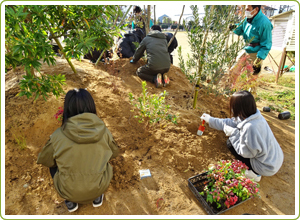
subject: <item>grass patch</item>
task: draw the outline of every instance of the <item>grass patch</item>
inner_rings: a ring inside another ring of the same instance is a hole
[[[291,112],[291,119],[294,120],[295,120],[295,90],[286,90],[282,91],[276,91],[275,94],[273,93],[264,92],[258,93],[258,96],[260,100],[265,100],[272,103],[268,105],[271,109],[281,113],[282,112],[287,110]]]
[[[293,77],[286,77],[282,76],[284,77],[280,77],[278,81],[278,85],[279,85],[290,88],[295,88],[295,78]],[[275,83],[276,77],[272,75],[273,76],[263,76],[261,79],[261,81],[268,83]]]

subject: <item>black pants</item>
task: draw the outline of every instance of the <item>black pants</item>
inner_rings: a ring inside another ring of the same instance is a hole
[[[50,170],[51,177],[54,178],[54,176],[58,169],[57,165],[56,167],[49,168]]]
[[[170,52],[170,61],[172,65],[173,63],[173,54],[172,56]]]
[[[150,68],[149,67],[147,63],[146,65],[142,66],[137,69],[136,73],[141,79],[154,83],[154,80],[158,73],[164,74],[165,73],[169,71],[169,68],[166,69],[154,70]]]
[[[247,165],[250,171],[251,169],[255,174],[260,175],[256,173],[253,169],[250,162],[250,158],[245,158],[240,155],[236,152],[229,139],[228,139],[226,143],[228,148],[235,157],[237,159],[241,161]]]

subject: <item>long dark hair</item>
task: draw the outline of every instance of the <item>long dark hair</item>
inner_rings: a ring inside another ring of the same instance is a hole
[[[63,116],[62,125],[70,118],[76,115],[84,113],[92,113],[96,114],[96,107],[93,99],[90,93],[85,89],[74,89],[68,91],[65,97],[64,106]]]
[[[235,92],[230,99],[230,113],[231,117],[239,117],[243,120],[256,113],[257,109],[255,100],[251,93],[247,91],[238,91],[240,92]]]

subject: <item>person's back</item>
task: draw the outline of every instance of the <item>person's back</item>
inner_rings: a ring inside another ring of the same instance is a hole
[[[136,34],[130,32],[126,34],[125,33],[124,38],[121,38],[118,43],[118,51],[117,53],[119,57],[125,58],[129,58],[133,56],[135,52],[136,48],[136,47],[133,42],[140,42],[139,39]]]
[[[102,120],[96,114],[96,107],[93,98],[87,90],[83,89],[75,89],[70,91],[66,94],[64,106],[62,125],[51,135],[49,140],[43,148],[38,157],[37,163],[42,164],[50,168],[50,173],[53,179],[54,185],[56,190],[62,198],[66,199],[65,203],[71,213],[78,208],[78,202],[83,204],[91,202],[95,208],[102,205],[104,192],[108,187],[113,175],[113,171],[109,161],[112,158],[117,156],[118,151],[118,147],[109,131]]]
[[[171,43],[168,47],[168,50],[169,54],[171,63],[173,64],[173,56],[170,54],[177,48],[178,44],[176,37],[175,36]],[[172,33],[166,32],[165,34],[166,36],[167,42],[169,45],[170,40],[172,39],[173,35]]]
[[[58,167],[59,171],[54,177],[54,185],[60,195],[64,198],[70,201],[80,203],[87,203],[91,202],[105,191],[109,184],[113,174],[112,166],[108,162],[112,156],[115,157],[110,147],[112,144],[113,139],[111,134],[101,119],[97,115],[90,113],[83,113],[70,118],[63,127],[58,128],[51,136],[51,143],[53,150],[53,157]]]
[[[166,37],[164,34],[159,31],[155,30],[153,30],[144,38],[140,45],[140,50],[137,50],[133,58],[133,60],[138,60],[143,54],[144,50],[146,50],[148,63],[149,67],[154,70],[165,69],[170,68],[170,61],[167,44]]]
[[[161,33],[161,29],[159,25],[153,25],[151,28],[151,32],[143,39],[136,51],[130,63],[135,63],[143,56],[145,49],[147,54],[147,64],[138,68],[136,73],[141,79],[149,81],[155,83],[157,88],[169,85],[170,80],[166,73],[170,70],[170,57],[168,51],[166,36],[165,34]]]

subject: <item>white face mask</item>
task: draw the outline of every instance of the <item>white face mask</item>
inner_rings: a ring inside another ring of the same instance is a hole
[[[255,10],[254,8],[251,12],[249,11],[245,11],[245,16],[248,18],[252,18],[253,16],[251,13]]]

